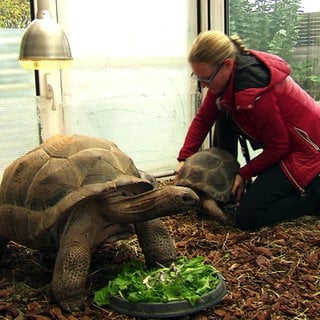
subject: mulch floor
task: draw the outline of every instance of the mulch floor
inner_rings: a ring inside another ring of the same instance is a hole
[[[266,227],[254,232],[241,231],[231,227],[221,227],[213,221],[200,218],[193,212],[186,213],[162,219],[171,233],[176,245],[178,255],[187,257],[204,256],[206,260],[223,274],[227,288],[227,295],[220,304],[197,313],[180,317],[174,319],[185,320],[193,319],[200,320],[218,319],[229,320],[233,319],[256,320],[315,320],[320,318],[320,217],[308,216],[292,221],[281,223],[271,227]],[[136,237],[120,241],[114,244],[101,246],[93,256],[91,271],[89,278],[89,295],[86,308],[83,312],[65,313],[60,309],[52,298],[49,287],[52,274],[54,259],[12,242],[8,246],[0,260],[0,319],[33,319],[37,320],[50,319],[68,320],[81,319],[110,319],[119,320],[138,319],[120,314],[107,307],[101,308],[93,303],[92,295],[95,290],[105,285],[109,279],[113,277],[122,264],[133,259],[143,259]]]

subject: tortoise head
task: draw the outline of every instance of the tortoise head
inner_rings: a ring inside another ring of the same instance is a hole
[[[141,179],[133,177],[130,177],[131,184],[126,182],[125,176],[123,176],[118,180],[117,187],[112,192],[108,191],[101,199],[100,205],[106,218],[116,222],[137,223],[161,217],[182,213],[196,207],[199,201],[199,197],[191,188],[178,186],[169,186],[152,189],[152,185]]]

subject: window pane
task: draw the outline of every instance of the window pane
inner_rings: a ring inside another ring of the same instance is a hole
[[[190,71],[186,56],[191,42],[195,35],[190,27],[195,9],[189,10],[194,1],[182,0],[173,1],[169,0],[159,1],[142,0],[108,1],[94,0],[89,2],[70,0],[67,3],[69,38],[74,58],[73,66],[70,71],[71,81],[72,104],[66,118],[69,131],[101,137],[114,141],[122,150],[130,155],[140,169],[154,172],[160,172],[175,168],[177,154],[194,112],[194,92],[191,91],[189,79]]]
[[[320,101],[320,78],[319,74],[320,38],[320,3],[312,0],[266,0],[262,1],[258,0],[230,0],[230,21],[229,26],[230,34],[238,34],[247,46],[253,49],[266,51],[280,55],[289,63],[292,68],[292,75],[295,80],[316,99]]]
[[[0,165],[0,176],[2,176],[3,170],[12,161],[32,148],[39,144],[38,126],[35,95],[34,80],[34,73],[21,68],[18,62],[19,45],[24,29],[28,22],[29,11],[29,1],[23,2],[19,1],[19,6],[15,5],[17,1],[13,1],[0,2],[0,11],[7,16],[0,16],[0,124],[0,133],[1,139],[0,146],[1,150]],[[5,4],[6,10],[1,9]]]

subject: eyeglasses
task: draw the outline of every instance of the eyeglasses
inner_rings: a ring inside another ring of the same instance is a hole
[[[200,78],[196,76],[194,72],[191,73],[191,77],[196,80],[203,83],[210,84],[214,79],[215,78],[222,67],[224,63],[221,63],[212,74],[209,78]]]

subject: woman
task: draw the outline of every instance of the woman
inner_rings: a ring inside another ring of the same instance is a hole
[[[208,90],[204,100],[190,126],[178,156],[179,165],[177,171],[178,173],[185,159],[198,151],[211,128],[216,123],[215,129],[219,130],[215,138],[216,146],[236,154],[236,138],[238,134],[244,135],[253,145],[262,147],[263,151],[242,167],[236,177],[232,191],[240,203],[236,213],[236,226],[242,229],[254,229],[308,214],[315,214],[320,208],[320,107],[290,76],[290,68],[284,60],[277,56],[269,53],[246,49],[239,37],[229,37],[217,31],[207,31],[198,35],[191,48],[188,59],[193,71],[192,75]],[[249,189],[244,193],[246,182],[257,176]]]

